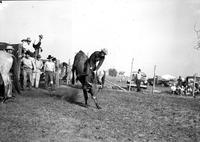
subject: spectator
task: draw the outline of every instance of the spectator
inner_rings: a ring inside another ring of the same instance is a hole
[[[57,76],[58,74],[57,73],[59,69],[59,65],[57,64],[57,60],[54,56],[52,59],[52,60],[55,65],[55,71],[53,75],[53,80],[54,84],[58,85],[57,81],[58,83],[59,81],[59,77]]]
[[[25,51],[31,51],[29,53],[30,55],[29,56],[33,57],[33,52],[34,54],[32,43],[31,45],[31,40],[28,36],[27,39],[25,39],[21,40],[23,49],[23,53],[27,52]]]
[[[53,85],[53,78],[55,71],[55,64],[52,60],[53,57],[50,55],[47,57],[48,61],[44,64],[45,78],[45,85],[47,89],[49,87],[49,83],[52,87]]]
[[[33,84],[35,87],[36,88],[40,87],[39,86],[41,72],[43,65],[43,61],[42,63],[41,56],[39,55],[37,55],[37,59],[35,59],[35,67],[36,65],[35,75],[33,77],[33,81],[34,83]]]
[[[39,56],[39,53],[43,51],[41,45],[41,40],[43,39],[43,35],[42,34],[37,37],[39,37],[39,41],[38,39],[37,43],[34,43],[37,41],[34,41],[33,47],[35,50],[35,56],[36,58],[38,54]]]
[[[182,86],[183,85],[183,81],[181,76],[179,76],[179,78],[177,80],[177,86]]]
[[[30,51],[26,51],[25,53],[25,57],[22,58],[22,62],[21,62],[23,70],[23,88],[21,89],[26,89],[27,85],[28,82],[28,85],[29,89],[33,88],[32,87],[32,74],[35,69],[34,63],[32,59],[30,57]],[[28,81],[29,79],[29,84]]]
[[[176,84],[174,82],[171,87],[172,94],[175,94],[176,92]]]
[[[14,49],[13,46],[9,45],[8,44],[5,50],[7,53],[13,54]]]
[[[142,74],[141,73],[141,69],[138,69],[138,71],[136,75],[136,80],[137,92],[140,92],[141,90],[140,86],[141,84],[141,80]]]
[[[33,50],[31,44],[31,40],[28,36],[26,39],[23,39],[21,40],[23,48],[24,48],[26,52],[28,50],[31,51]]]
[[[180,95],[182,94],[182,91],[183,81],[181,76],[179,76],[179,78],[177,80],[177,89],[178,93],[177,91],[178,95]]]

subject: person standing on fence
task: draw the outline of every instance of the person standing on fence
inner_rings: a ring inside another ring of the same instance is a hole
[[[31,51],[29,52],[30,56],[33,56],[34,51],[33,50],[33,45],[31,44],[31,40],[28,36],[26,39],[23,39],[21,40],[23,49],[23,53],[27,52],[25,51]]]
[[[55,64],[52,60],[53,57],[50,55],[47,57],[48,61],[46,61],[44,65],[45,79],[45,87],[48,88],[49,86],[49,84],[53,86],[53,79],[55,71]]]
[[[36,88],[40,87],[39,86],[41,72],[43,65],[43,61],[42,63],[41,56],[39,55],[37,55],[37,59],[35,59],[35,67],[36,65],[35,75],[33,79],[34,84],[33,82],[33,84],[35,87]]]
[[[141,90],[140,86],[141,84],[141,80],[142,74],[141,73],[141,69],[138,69],[138,71],[136,75],[136,82],[137,88],[137,92],[140,92]]]
[[[37,42],[35,41],[34,40],[33,47],[35,50],[35,58],[38,58],[36,57],[40,54],[39,53],[43,51],[41,45],[41,40],[43,39],[43,35],[39,35],[39,40]]]

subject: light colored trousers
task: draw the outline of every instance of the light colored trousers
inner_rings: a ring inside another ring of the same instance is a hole
[[[40,77],[41,73],[40,70],[36,70],[33,74],[33,78],[32,85],[33,86],[37,88],[39,87]]]
[[[29,79],[30,83],[29,82],[28,87],[33,87],[31,86],[32,84],[32,80],[33,82],[32,76],[33,78],[32,70],[30,69],[23,69],[23,86],[24,90],[27,86],[27,84]]]

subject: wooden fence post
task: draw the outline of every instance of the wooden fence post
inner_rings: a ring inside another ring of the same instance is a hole
[[[132,58],[131,66],[130,79],[129,88],[129,92],[131,90],[131,86],[132,74],[133,64],[134,58]]]
[[[154,65],[154,72],[153,83],[152,90],[152,94],[154,94],[155,86],[155,77],[156,65]]]
[[[193,88],[193,90],[192,95],[193,93],[193,98],[195,98],[195,89],[196,77],[196,72],[194,75]]]

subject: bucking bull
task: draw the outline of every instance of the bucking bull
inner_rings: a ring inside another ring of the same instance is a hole
[[[85,101],[85,105],[86,107],[88,106],[87,102],[88,98],[88,93],[90,93],[92,98],[93,99],[95,104],[97,108],[97,109],[101,109],[101,107],[99,105],[96,97],[97,91],[96,91],[98,87],[97,86],[97,76],[90,68],[89,59],[83,51],[79,51],[75,56],[74,58],[74,62],[72,68],[72,84],[79,80],[81,82],[84,96]],[[76,80],[75,77],[75,72],[76,74]]]
[[[10,71],[12,67],[13,70],[13,82],[15,90],[19,93],[20,93],[20,89],[18,75],[18,68],[17,62],[15,56],[8,53],[4,51],[0,51],[0,83],[1,89],[0,87],[1,92],[0,97],[2,98],[2,102],[5,102],[8,98],[12,97],[12,81],[10,75]]]

